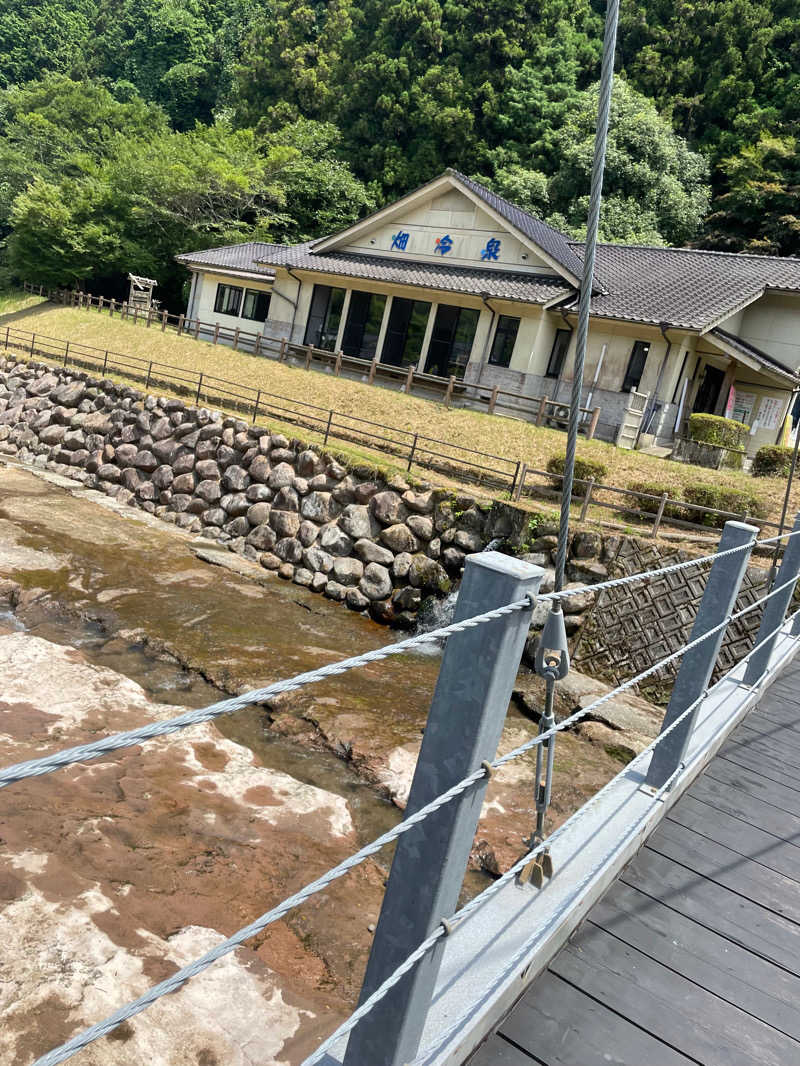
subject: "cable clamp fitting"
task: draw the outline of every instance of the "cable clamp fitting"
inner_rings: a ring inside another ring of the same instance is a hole
[[[481,767],[485,772],[487,780],[493,777],[495,771],[495,767],[487,760],[483,760],[481,763]]]
[[[457,922],[456,924],[452,919],[440,918],[440,923],[444,930],[446,936],[450,936],[455,930]]]

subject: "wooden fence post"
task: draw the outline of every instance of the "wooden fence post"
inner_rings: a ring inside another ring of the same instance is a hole
[[[447,389],[445,393],[444,400],[445,406],[449,409],[451,403],[455,381],[455,375],[449,377]]]
[[[335,377],[340,375],[343,353],[341,350],[337,352],[334,370]]]
[[[279,362],[283,363],[285,361],[286,357],[287,342],[286,337],[282,338],[280,343]]]
[[[601,408],[596,406],[593,410],[587,433],[587,439],[592,440],[594,437],[599,419]]]
[[[138,305],[134,305],[133,312],[134,326],[138,325],[139,308]]]
[[[414,372],[414,368],[413,364],[409,366],[407,375],[405,383],[403,387],[403,391],[407,394],[411,394],[411,389],[413,378]]]
[[[548,400],[546,396],[541,397],[535,423],[537,426],[541,426],[543,421]]]
[[[112,298],[109,305],[109,318],[113,318],[115,307],[116,302],[114,298]]]
[[[150,306],[148,309],[146,321],[146,328],[150,328],[152,321],[153,310]]]
[[[663,493],[661,497],[657,512],[655,518],[653,527],[651,531],[651,536],[656,537],[658,533],[668,498],[668,493]]]
[[[177,331],[177,335],[180,336],[182,335],[184,327],[184,314],[182,313],[178,315]]]
[[[98,299],[98,313],[102,312],[104,302],[104,298],[101,294]]]
[[[376,355],[372,359],[368,376],[368,384],[373,384],[376,373],[378,362],[378,356]]]
[[[239,345],[240,327],[236,326],[234,334],[233,346],[234,350],[238,350]]]
[[[494,414],[495,409],[499,390],[498,386],[493,387],[489,402],[488,409],[488,414]]]
[[[127,319],[128,315],[128,308],[127,301],[123,301],[120,311],[120,315],[123,320]]]
[[[161,317],[161,331],[165,333],[168,319],[168,311],[164,310]]]
[[[194,321],[194,330],[193,332],[195,340],[199,339],[200,322],[199,318]]]
[[[218,344],[220,328],[220,325],[217,321],[215,324],[213,338],[213,342],[215,345]]]
[[[526,463],[523,462],[521,468],[516,484],[514,493],[512,498],[516,501],[520,500],[522,494],[524,489],[524,486],[528,471],[528,467]]]
[[[313,347],[309,344],[307,347],[305,363],[305,369],[309,371],[313,356]]]
[[[410,472],[416,449],[418,441],[418,434],[414,434],[413,442],[411,447],[409,456],[408,460],[407,469]]]
[[[595,477],[589,477],[586,490],[582,504],[579,519],[580,522],[585,521],[595,483]]]
[[[262,334],[257,332],[254,350],[254,354],[257,356],[261,356],[261,346]]]

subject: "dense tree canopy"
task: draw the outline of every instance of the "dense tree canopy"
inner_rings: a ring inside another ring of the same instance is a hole
[[[179,278],[173,255],[194,245],[265,235],[274,240],[303,240],[335,229],[452,166],[477,175],[523,206],[578,234],[585,222],[604,3],[594,0],[297,0],[0,0],[0,234],[2,263],[39,280],[66,282],[113,276],[130,268],[156,273],[176,300]],[[614,104],[601,231],[604,239],[696,244],[766,253],[799,254],[800,0],[631,0],[622,7]]]

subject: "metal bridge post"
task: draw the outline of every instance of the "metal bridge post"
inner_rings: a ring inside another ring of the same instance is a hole
[[[457,621],[530,595],[532,606],[448,637],[406,810],[408,817],[495,756],[543,570],[496,552],[485,552],[468,556],[455,611]],[[485,777],[399,838],[359,1000],[363,1002],[432,931],[455,912],[488,781]],[[442,940],[363,1018],[349,1036],[345,1066],[402,1066],[416,1056],[444,947]]]
[[[743,550],[714,560],[692,630],[690,639],[695,640],[724,623],[733,610],[758,528],[736,521],[730,521],[725,524],[718,546],[718,552],[747,545]],[[686,653],[682,659],[662,725],[662,733],[693,704],[700,698],[709,685],[725,634],[725,627]],[[654,751],[647,774],[646,785],[658,790],[668,781],[683,759],[694,727],[698,708],[694,708]]]
[[[764,643],[749,659],[744,679],[745,685],[755,685],[765,673],[778,635],[775,631],[785,617],[793,596],[795,585],[791,583],[766,602],[754,646]],[[776,588],[789,582],[796,581],[800,573],[800,512],[795,517],[793,529],[795,535],[788,540],[775,582]]]

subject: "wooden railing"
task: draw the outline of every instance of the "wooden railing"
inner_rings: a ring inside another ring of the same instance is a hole
[[[520,417],[539,425],[562,427],[568,423],[570,404],[543,396],[534,396],[461,380],[454,375],[443,377],[416,370],[414,366],[400,367],[380,361],[377,356],[370,360],[312,346],[267,337],[262,333],[174,314],[156,308],[144,309],[104,297],[71,290],[53,290],[24,283],[24,290],[69,306],[106,311],[111,318],[116,314],[146,328],[171,329],[177,333],[216,344],[223,343],[250,354],[275,358],[282,362],[297,361],[307,369],[324,369],[338,376],[343,370],[358,374],[368,385],[380,381],[397,384],[408,395],[415,391],[427,398],[442,401],[448,408],[459,401],[472,407],[479,405],[490,414],[502,412]],[[601,407],[581,408],[581,430],[589,440],[595,435],[601,411]]]

